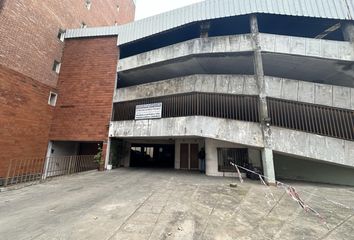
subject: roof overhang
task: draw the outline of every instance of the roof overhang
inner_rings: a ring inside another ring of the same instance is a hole
[[[205,0],[205,1],[143,19],[134,22],[119,26],[78,29],[69,29],[66,34],[66,38],[74,38],[119,35],[119,45],[125,44],[178,27],[195,22],[227,17],[238,16],[259,13],[271,14],[289,16],[307,17],[353,21],[354,19],[354,0],[262,0]]]

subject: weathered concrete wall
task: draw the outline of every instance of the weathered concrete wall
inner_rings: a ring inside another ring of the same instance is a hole
[[[110,126],[109,135],[111,137],[117,137],[121,138],[128,137],[192,137],[201,137],[217,139],[219,140],[236,143],[248,146],[262,147],[263,145],[261,131],[258,123],[247,122],[199,116],[188,117],[168,118],[154,120],[130,121],[111,122]]]
[[[226,93],[231,94],[258,95],[258,92],[254,76],[240,75],[194,75],[190,76],[182,77],[162,81],[145,84],[124,88],[117,89],[114,98],[114,102],[118,102],[139,99],[183,93],[194,92]]]
[[[122,138],[137,137],[148,137],[152,138],[163,137],[202,137],[229,142],[257,148],[263,148],[262,134],[259,124],[254,123],[198,116],[188,117],[170,118],[155,120],[132,121],[112,122],[109,131],[110,137],[118,137]],[[281,153],[329,162],[341,165],[354,167],[354,142],[297,131],[275,127],[271,127],[272,145],[274,151]]]
[[[274,154],[275,170],[277,179],[283,179],[300,180],[304,181],[337,184],[347,185],[354,186],[354,169],[346,167],[323,163],[324,162],[313,161],[306,159],[296,158],[284,155]]]
[[[354,46],[349,42],[345,42],[328,40],[305,38],[299,37],[285,36],[270,34],[266,34],[262,33],[260,36],[260,43],[262,51],[276,53],[299,55],[332,59],[351,61],[354,61]]]
[[[243,35],[223,36],[219,37],[201,38],[191,40],[154,50],[123,59],[120,60],[117,71],[124,71],[156,63],[170,60],[192,55],[214,53],[248,52],[253,51],[251,38],[251,34],[245,34]],[[266,52],[297,55],[347,61],[354,61],[354,47],[352,43],[348,42],[315,39],[268,34],[261,33],[260,36],[260,46],[262,51]]]
[[[114,102],[118,102],[153,97],[192,92],[201,92],[222,93],[233,94],[258,95],[258,90],[254,76],[244,75],[194,75],[190,76],[176,78],[150,83],[117,89],[114,96]],[[344,87],[289,79],[265,76],[265,86],[267,95],[271,97],[283,99],[310,103],[349,109],[354,109],[354,88]]]
[[[354,88],[322,84],[303,81],[288,79],[272,77],[265,77],[267,95],[271,97],[290,100],[310,103],[324,105],[326,106],[350,109],[354,110]]]
[[[296,156],[300,156],[312,159],[315,159],[346,166],[354,167],[354,142],[307,133],[293,130],[280,128],[276,127],[271,127],[272,134],[273,150],[280,153],[290,154]]]
[[[125,58],[120,60],[118,66],[118,71],[125,71],[131,69],[140,67],[151,64],[165,61],[191,55],[202,54],[214,53],[237,52],[243,52],[252,51],[252,46],[250,37],[249,33],[244,35],[225,36],[219,37],[203,38],[199,38],[172,45],[158,49],[136,55],[131,57]]]

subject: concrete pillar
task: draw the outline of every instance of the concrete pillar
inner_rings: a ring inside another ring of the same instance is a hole
[[[275,184],[275,174],[273,157],[273,153],[272,149],[268,148],[264,148],[263,150],[262,148],[262,158],[263,170],[264,174],[267,178],[268,179],[264,179],[270,184]]]
[[[258,24],[256,15],[251,15],[250,20],[250,25],[252,37],[254,54],[254,71],[257,85],[259,93],[259,112],[260,117],[263,139],[264,149],[262,149],[262,159],[264,175],[267,177],[266,181],[272,184],[275,183],[275,175],[273,158],[271,138],[270,124],[270,120],[268,114],[268,110],[266,98],[267,94],[265,86],[265,82],[263,65],[261,52],[261,48],[259,34]]]
[[[261,53],[261,49],[259,35],[258,24],[256,15],[251,15],[250,21],[252,37],[253,42],[254,58],[254,72],[258,89],[259,93],[260,103],[260,113],[261,121],[268,117],[268,113],[266,99],[266,94],[264,73]]]
[[[175,140],[175,167],[174,165],[175,169],[180,169],[180,140]]]
[[[52,154],[53,141],[49,141],[48,144],[46,156],[44,167],[42,178],[44,181],[47,177],[49,164],[50,158]]]
[[[106,141],[104,141],[102,145],[102,149],[101,162],[99,166],[99,170],[102,171],[104,171],[106,167],[106,159],[108,155],[109,157],[109,152],[107,151],[108,149],[107,150],[108,142]]]
[[[342,29],[344,40],[347,41],[354,42],[354,23],[352,22],[346,22],[342,23]]]
[[[123,147],[122,151],[123,151],[122,155],[121,164],[122,165],[125,167],[130,167],[130,162],[131,146],[132,144],[130,142],[124,141],[123,143]]]
[[[209,36],[210,22],[208,21],[204,22],[203,21],[200,25],[200,37],[203,38],[207,38]]]
[[[217,149],[214,142],[213,141],[209,139],[205,139],[205,154],[206,152],[205,172],[207,176],[218,176],[218,166],[217,153]]]
[[[107,142],[107,145],[105,159],[104,168],[107,169],[107,165],[109,164],[111,153],[111,139],[109,138]]]

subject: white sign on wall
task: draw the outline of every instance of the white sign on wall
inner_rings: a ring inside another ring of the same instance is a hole
[[[154,103],[152,104],[137,105],[136,107],[135,114],[135,120],[154,119],[158,119],[162,117],[162,103]]]

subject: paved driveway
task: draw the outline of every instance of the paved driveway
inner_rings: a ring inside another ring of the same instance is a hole
[[[120,169],[109,172],[91,172],[53,180],[45,183],[7,192],[0,193],[0,239],[97,239],[101,240],[112,239],[178,239],[182,240],[195,239],[314,239],[354,239],[354,210],[347,207],[354,207],[354,192],[352,188],[313,185],[307,184],[294,184],[305,200],[326,217],[329,229],[314,216],[305,212],[280,189],[272,188],[273,198],[267,189],[258,182],[249,181],[236,188],[230,188],[229,184],[237,179],[208,177],[195,173],[159,170],[133,169]]]

